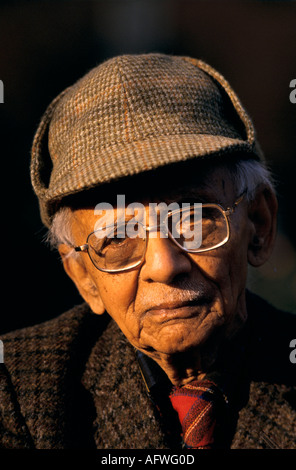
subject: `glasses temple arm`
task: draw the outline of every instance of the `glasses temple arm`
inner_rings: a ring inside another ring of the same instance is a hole
[[[73,247],[76,252],[83,252],[87,251],[88,247],[88,244],[84,244],[79,246]]]
[[[234,203],[232,207],[228,207],[225,211],[225,214],[228,215],[232,214],[235,210],[237,206],[241,203],[245,196],[247,192],[247,189],[245,189]]]

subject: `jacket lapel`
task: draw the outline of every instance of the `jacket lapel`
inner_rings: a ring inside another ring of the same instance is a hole
[[[155,416],[154,407],[146,393],[144,384],[135,355],[134,349],[127,341],[115,322],[111,321],[104,333],[99,339],[91,352],[82,381],[85,387],[91,394],[96,411],[96,415],[93,425],[96,448],[119,448],[123,449],[140,448],[167,448],[162,430],[158,421]]]

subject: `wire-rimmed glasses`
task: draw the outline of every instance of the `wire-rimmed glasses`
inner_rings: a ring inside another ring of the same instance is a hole
[[[109,273],[115,273],[129,270],[138,267],[144,262],[149,236],[154,230],[159,230],[183,251],[190,253],[201,253],[216,249],[227,243],[230,237],[230,228],[229,217],[234,211],[245,195],[245,190],[234,203],[232,207],[225,209],[219,204],[213,203],[198,203],[168,212],[159,225],[147,226],[137,220],[132,232],[127,230],[128,221],[114,227],[114,224],[94,231],[89,234],[85,244],[73,248],[78,252],[87,252],[93,264],[98,270]]]

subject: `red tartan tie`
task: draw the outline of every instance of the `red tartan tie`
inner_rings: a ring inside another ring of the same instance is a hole
[[[210,449],[216,447],[215,436],[218,425],[219,427],[219,418],[221,406],[225,407],[227,400],[221,391],[213,381],[207,379],[200,381],[196,380],[182,387],[174,387],[170,394],[170,398],[173,408],[177,411],[181,425],[183,434],[183,442],[187,448]]]

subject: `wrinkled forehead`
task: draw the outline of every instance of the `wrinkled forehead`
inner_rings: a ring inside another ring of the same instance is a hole
[[[223,204],[230,197],[234,196],[234,186],[233,177],[229,165],[219,161],[210,163],[207,161],[198,165],[187,164],[174,166],[172,165],[153,171],[127,178],[74,196],[74,201],[72,207],[93,209],[98,204],[104,202],[116,207],[118,200],[118,196],[124,196],[121,201],[124,199],[126,205],[136,202],[145,204],[151,202],[164,202],[168,204],[175,201],[180,203],[197,199],[201,202],[215,202]]]

